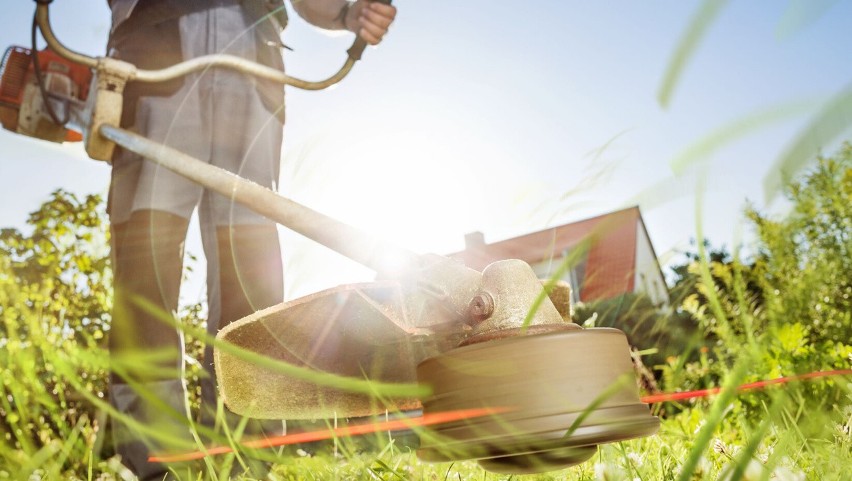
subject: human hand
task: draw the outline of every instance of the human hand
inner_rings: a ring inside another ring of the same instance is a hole
[[[348,11],[345,21],[346,28],[355,33],[371,45],[376,45],[381,42],[383,37],[387,32],[389,27],[394,20],[397,11],[396,7],[376,1],[364,0],[357,0]]]

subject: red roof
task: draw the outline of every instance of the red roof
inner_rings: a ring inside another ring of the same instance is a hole
[[[583,243],[588,243],[584,280],[580,289],[580,298],[584,301],[607,298],[633,291],[636,256],[637,224],[640,220],[639,207],[632,207],[619,211],[489,244],[470,245],[463,251],[451,254],[450,257],[462,260],[467,266],[481,271],[490,263],[504,259],[518,259],[534,264],[551,259],[561,259],[566,251],[578,248]]]

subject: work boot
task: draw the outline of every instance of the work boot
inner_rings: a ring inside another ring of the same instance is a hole
[[[131,385],[115,383],[110,386],[110,402],[118,412],[153,430],[156,434],[142,432],[116,418],[112,421],[112,432],[116,453],[120,455],[122,463],[138,476],[139,481],[178,480],[165,465],[147,461],[151,455],[177,451],[184,451],[194,448],[195,444],[189,430],[185,402],[185,387],[183,381],[175,380],[146,383],[141,384],[139,389],[145,392],[137,392]]]

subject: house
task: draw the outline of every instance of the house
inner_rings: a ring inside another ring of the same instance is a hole
[[[669,297],[665,281],[638,207],[632,207],[595,217],[488,244],[480,231],[465,235],[466,250],[448,255],[464,262],[468,267],[481,270],[494,261],[513,258],[528,262],[540,278],[549,278],[558,272],[561,279],[570,283],[573,289],[572,302],[585,302],[610,298],[627,293],[645,293],[655,305],[668,305]]]

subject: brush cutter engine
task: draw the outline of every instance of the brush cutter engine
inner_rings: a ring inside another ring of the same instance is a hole
[[[0,122],[6,130],[32,137],[53,142],[82,141],[82,133],[67,126],[72,115],[71,111],[84,105],[88,96],[92,73],[90,69],[65,59],[48,49],[35,52],[25,47],[14,46],[7,48],[0,66]]]

